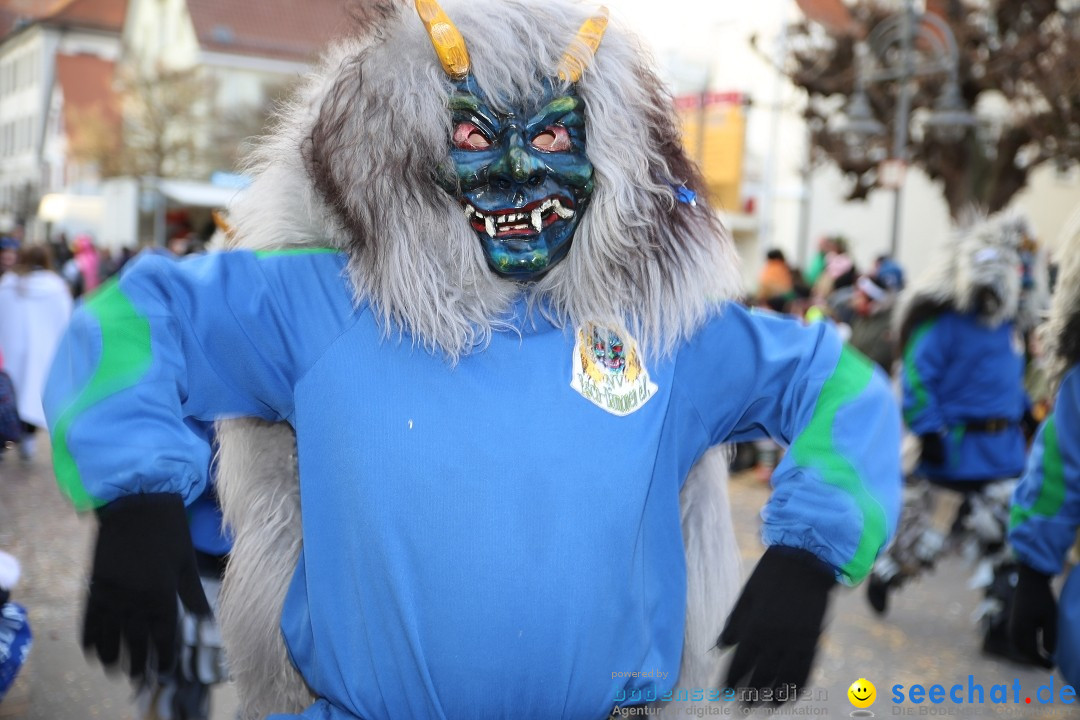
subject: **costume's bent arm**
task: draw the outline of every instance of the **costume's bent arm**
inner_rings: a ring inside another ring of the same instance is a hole
[[[79,510],[97,507],[125,495],[139,493],[177,493],[190,503],[205,489],[212,450],[192,421],[208,421],[223,415],[251,415],[279,421],[290,412],[291,384],[284,318],[254,254],[228,253],[180,263],[160,256],[143,257],[116,282],[109,283],[75,314],[57,352],[44,396],[58,482]]]
[[[911,336],[903,350],[903,414],[905,422],[913,433],[920,435],[942,431],[946,426],[935,396],[934,388],[947,363],[943,353],[946,345],[939,336],[945,331],[937,319],[931,319],[918,326]]]
[[[875,559],[895,530],[900,508],[901,474],[899,465],[900,413],[883,374],[859,352],[844,347],[833,329],[823,322],[806,327],[794,320],[766,314],[752,314],[731,305],[702,334],[703,346],[695,347],[698,378],[707,389],[695,402],[714,443],[748,440],[768,435],[790,448],[771,478],[774,491],[762,514],[764,543],[806,549],[835,569],[839,580],[855,584],[868,574]]]
[[[1024,476],[1014,492],[1011,515],[1010,539],[1020,560],[1031,568],[1048,575],[1056,575],[1062,571],[1064,559],[1076,536],[1076,530],[1080,523],[1080,367],[1074,367],[1066,376],[1061,386],[1054,410],[1038,430]]]

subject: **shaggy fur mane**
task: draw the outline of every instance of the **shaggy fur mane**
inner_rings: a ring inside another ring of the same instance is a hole
[[[977,290],[982,285],[993,285],[1002,301],[996,313],[982,320],[987,326],[995,327],[1016,317],[1020,302],[1019,255],[1020,242],[1027,232],[1026,222],[1017,216],[1005,215],[991,217],[970,213],[960,223],[936,263],[913,283],[912,287],[900,296],[893,317],[895,335],[898,339],[898,351],[902,353],[912,332],[922,323],[945,312],[967,313],[974,310]]]
[[[1066,370],[1080,362],[1080,232],[1058,248],[1059,270],[1048,319],[1038,330],[1044,353],[1048,360],[1048,370],[1053,386],[1057,386]]]
[[[256,180],[229,211],[242,247],[328,246],[347,251],[358,303],[370,303],[386,335],[402,337],[454,361],[488,341],[492,332],[508,329],[511,305],[523,295],[540,314],[567,328],[588,321],[628,331],[652,355],[666,354],[696,330],[717,302],[738,292],[737,262],[732,243],[713,212],[702,200],[695,206],[676,202],[675,189],[682,184],[701,191],[700,177],[682,149],[671,99],[649,66],[650,59],[632,35],[613,22],[576,89],[586,103],[587,153],[595,169],[595,190],[567,257],[538,281],[520,284],[498,277],[487,267],[479,242],[456,201],[434,183],[436,168],[450,157],[451,117],[446,106],[452,85],[440,67],[423,26],[411,8],[384,1],[371,14],[365,35],[334,46],[278,119],[276,130],[256,147],[249,166]],[[552,76],[581,23],[596,8],[565,0],[537,4],[520,0],[446,1],[446,10],[465,36],[476,80],[496,106],[526,105],[540,95],[543,78]]]

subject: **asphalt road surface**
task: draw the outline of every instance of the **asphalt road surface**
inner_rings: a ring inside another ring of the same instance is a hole
[[[833,603],[830,622],[809,687],[810,698],[774,711],[759,707],[750,717],[851,717],[856,710],[847,698],[848,687],[862,677],[874,683],[878,698],[869,710],[877,717],[971,717],[1080,718],[1080,705],[1040,705],[1035,694],[1039,687],[1053,682],[1057,693],[1065,683],[1056,675],[983,656],[971,617],[980,597],[966,586],[971,571],[961,560],[952,558],[919,583],[904,588],[894,596],[888,617],[878,619],[867,606],[861,588],[839,590]],[[77,644],[79,613],[94,526],[92,517],[78,517],[55,487],[44,442],[37,459],[26,463],[9,451],[0,462],[0,547],[16,555],[23,564],[23,580],[13,597],[28,607],[36,639],[28,669],[31,702],[24,713],[6,716],[32,720],[128,720],[134,717],[129,686],[122,678],[108,678],[97,664],[87,661]],[[762,551],[758,538],[758,512],[768,496],[768,486],[747,473],[732,482],[734,515],[747,573]],[[962,684],[963,704],[929,702],[896,704],[891,701],[893,685],[903,685],[905,696],[916,683],[927,689],[939,683],[947,694],[954,684]],[[230,686],[214,690],[213,720],[233,720],[236,696]],[[734,702],[695,705],[688,717],[746,717]],[[989,697],[994,685],[1007,685],[1010,702],[1016,681],[1020,682],[1020,703],[992,704]],[[970,675],[984,690],[983,705],[966,703]]]

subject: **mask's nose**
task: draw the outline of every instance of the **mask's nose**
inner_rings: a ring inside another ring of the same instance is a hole
[[[496,189],[508,191],[526,186],[534,186],[542,184],[546,177],[546,168],[543,162],[533,154],[523,136],[520,132],[515,132],[510,136],[505,152],[490,166],[489,181]]]

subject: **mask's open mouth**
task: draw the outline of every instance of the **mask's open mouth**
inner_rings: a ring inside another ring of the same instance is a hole
[[[474,230],[486,233],[489,237],[497,239],[538,235],[547,227],[559,221],[572,218],[575,214],[574,204],[567,197],[551,196],[519,208],[508,208],[485,211],[477,208],[466,201],[464,205],[464,211]]]
[[[981,286],[976,289],[975,297],[977,308],[980,312],[986,315],[992,315],[996,313],[1002,305],[1002,301],[997,292],[994,288],[986,286]]]

